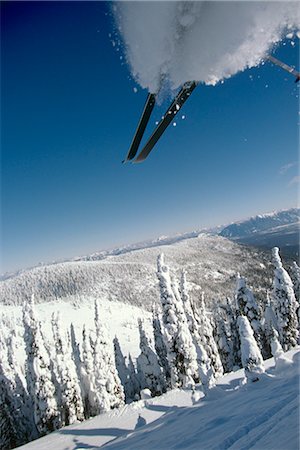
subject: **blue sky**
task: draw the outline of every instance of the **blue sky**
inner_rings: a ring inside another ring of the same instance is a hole
[[[129,146],[147,94],[132,80],[129,69],[122,61],[109,36],[113,29],[109,3],[101,2],[1,2],[1,77],[2,179],[1,222],[2,271],[9,271],[66,257],[70,257],[145,239],[229,222],[258,213],[295,206],[297,202],[298,150],[298,100],[299,88],[292,77],[270,64],[243,72],[215,87],[199,86],[184,107],[185,120],[178,119],[176,127],[170,127],[145,163],[136,165],[121,164]],[[275,55],[290,64],[298,65],[299,42],[293,48],[288,40],[275,50]],[[153,127],[167,105],[168,100],[155,113],[149,127]]]

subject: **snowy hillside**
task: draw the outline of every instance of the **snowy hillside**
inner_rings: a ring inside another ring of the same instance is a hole
[[[227,449],[294,450],[299,447],[299,388],[298,369],[300,361],[300,352],[299,348],[286,353],[289,360],[276,368],[273,358],[265,362],[266,373],[258,383],[243,384],[244,375],[243,370],[228,374],[218,380],[217,387],[211,390],[205,398],[199,385],[194,394],[187,390],[173,390],[160,397],[140,401],[126,406],[120,410],[101,415],[82,423],[64,428],[48,436],[21,447],[30,450],[67,450],[83,448],[95,449],[104,446],[111,449],[150,450],[156,449],[165,450]]]
[[[47,302],[59,300],[81,303],[86,297],[123,302],[148,308],[158,297],[156,270],[156,261],[159,253],[164,252],[167,262],[175,273],[179,274],[182,269],[187,270],[187,279],[190,285],[191,295],[196,302],[199,298],[199,285],[203,289],[208,299],[223,299],[227,296],[232,296],[237,271],[246,277],[251,285],[263,290],[269,287],[271,274],[270,269],[270,256],[266,253],[242,246],[222,237],[201,234],[197,237],[177,241],[173,243],[149,247],[109,256],[97,261],[74,261],[44,266],[25,271],[0,283],[0,303],[9,305],[20,304],[34,293],[36,302]]]

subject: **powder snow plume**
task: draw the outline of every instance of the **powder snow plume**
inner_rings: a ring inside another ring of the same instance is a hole
[[[128,2],[115,3],[115,15],[125,47],[126,58],[134,78],[142,87],[154,93],[158,90],[163,79],[173,90],[190,79],[214,85],[219,81],[247,68],[258,65],[275,44],[279,42],[286,33],[299,30],[300,20],[300,10],[298,2],[274,1],[150,1]]]

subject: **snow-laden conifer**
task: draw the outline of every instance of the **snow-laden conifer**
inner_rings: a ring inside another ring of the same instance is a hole
[[[165,380],[166,380],[166,387],[170,389],[170,380],[171,376],[169,364],[167,354],[167,350],[163,335],[162,327],[160,314],[157,307],[153,307],[152,316],[153,331],[154,339],[154,343],[155,349],[158,359],[159,365],[162,367]]]
[[[117,408],[123,405],[125,401],[124,391],[119,377],[117,373],[112,347],[108,341],[107,333],[99,317],[99,305],[97,299],[95,302],[95,327],[94,358],[94,367],[95,383],[100,411],[106,411],[110,409]]]
[[[263,332],[261,318],[262,320],[262,315],[260,307],[257,303],[252,290],[247,287],[245,278],[240,276],[238,273],[237,277],[236,290],[235,295],[237,307],[240,315],[247,317],[251,326],[253,330],[255,339],[259,346],[261,351],[263,350]]]
[[[140,399],[140,395],[141,387],[137,372],[133,361],[130,353],[129,352],[128,359],[128,368],[130,376],[130,379],[132,383],[134,392],[134,400],[138,400]]]
[[[216,342],[218,347],[219,353],[224,370],[225,373],[231,372],[236,364],[234,357],[234,341],[230,322],[229,318],[226,314],[226,309],[223,305],[219,307],[216,330]]]
[[[6,449],[14,448],[23,444],[33,439],[38,437],[37,431],[33,419],[32,411],[28,408],[27,397],[27,393],[20,377],[19,372],[14,356],[11,351],[13,349],[8,345],[6,345],[5,339],[0,337],[0,448]],[[15,332],[12,329],[12,334]]]
[[[158,256],[157,265],[157,275],[159,280],[161,304],[162,304],[162,313],[163,331],[168,357],[171,375],[171,388],[186,386],[194,384],[194,380],[199,378],[196,350],[189,329],[182,303],[176,297],[172,288],[172,284],[169,269],[165,264],[163,254]]]
[[[225,372],[231,372],[231,371],[241,367],[241,362],[240,341],[239,332],[237,324],[238,311],[236,309],[235,302],[231,302],[229,298],[227,298],[226,303],[219,305],[219,309],[216,336],[219,352]]]
[[[274,247],[272,251],[272,261],[275,269],[273,282],[272,301],[275,309],[278,325],[279,339],[284,351],[287,351],[297,344],[298,335],[298,331],[297,304],[293,288],[293,284],[290,277],[282,264],[278,248]]]
[[[59,313],[55,315],[53,312],[52,319],[52,327],[55,349],[55,362],[57,377],[59,384],[60,395],[61,405],[60,403],[62,425],[70,425],[77,421],[82,421],[84,418],[83,412],[84,412],[80,386],[74,362],[72,358],[71,347],[70,341],[62,331],[62,325]]]
[[[274,356],[271,349],[273,339],[276,331],[276,335],[278,338],[278,325],[276,316],[269,293],[268,292],[267,297],[266,304],[264,312],[264,323],[263,321],[264,329],[264,334],[266,342],[268,355],[269,357]]]
[[[81,376],[81,385],[83,396],[84,412],[85,418],[86,418],[100,414],[100,406],[98,400],[94,368],[94,363],[93,352],[90,343],[90,337],[86,330],[86,329],[84,324],[82,334],[82,353]]]
[[[152,396],[159,395],[166,391],[166,380],[164,379],[163,368],[159,365],[157,356],[152,345],[151,339],[147,337],[141,319],[139,319],[138,322],[140,338],[140,350],[141,352],[137,359],[137,368],[141,386],[142,389],[148,388],[151,392]]]
[[[182,270],[180,284],[180,289],[181,297],[189,328],[191,334],[193,339],[197,354],[197,358],[198,368],[200,380],[204,387],[208,388],[213,386],[215,383],[214,371],[212,367],[211,362],[205,349],[202,343],[201,332],[202,332],[201,328],[200,319],[196,311],[192,306],[190,297],[188,291],[186,277],[186,272]]]
[[[242,365],[245,371],[245,374],[249,382],[250,381],[255,381],[259,380],[259,376],[264,372],[263,359],[260,350],[254,337],[253,329],[252,328],[247,317],[245,316],[238,316],[238,322],[241,345],[241,353]]]
[[[50,368],[50,362],[48,353],[46,350],[39,324],[34,312],[33,297],[31,301],[24,302],[23,311],[24,337],[25,344],[26,358],[25,368],[27,385],[28,392],[32,400],[35,423],[39,433],[43,435],[55,430],[60,427],[59,413],[55,396],[55,388],[52,379]]]
[[[70,328],[71,349],[71,353],[72,359],[75,365],[76,372],[78,381],[80,386],[81,394],[82,399],[84,399],[84,394],[82,380],[82,363],[81,356],[80,345],[77,339],[73,323],[71,323]]]
[[[115,362],[117,371],[124,390],[125,398],[126,403],[129,403],[134,400],[136,392],[130,372],[126,364],[126,357],[123,355],[118,338],[116,335],[113,341],[114,347]]]
[[[205,305],[204,298],[204,294],[202,293],[199,305],[198,312],[193,306],[193,312],[199,325],[199,335],[203,346],[208,356],[213,373],[214,377],[217,378],[223,375],[224,371],[218,350],[218,349],[213,333],[213,328]]]
[[[300,302],[300,268],[297,263],[298,262],[294,261],[291,267],[291,279],[293,283],[293,286],[296,299],[299,304]]]

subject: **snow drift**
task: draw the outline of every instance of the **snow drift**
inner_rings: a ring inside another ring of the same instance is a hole
[[[224,450],[229,449],[284,450],[294,450],[299,447],[299,428],[298,424],[299,406],[299,380],[298,369],[300,353],[299,347],[285,354],[285,366],[282,370],[275,365],[273,359],[263,362],[267,373],[258,383],[243,384],[244,371],[240,370],[229,374],[219,379],[216,387],[205,397],[199,385],[194,393],[188,390],[173,390],[159,397],[132,403],[121,409],[102,414],[87,421],[63,428],[47,436],[20,447],[25,450],[66,450],[87,448],[96,450],[100,448],[122,450],[126,449],[165,450],[206,450],[215,449]]]
[[[152,92],[156,92],[163,80],[171,89],[175,89],[184,82],[194,80],[214,85],[223,78],[227,78],[246,68],[258,65],[270,49],[283,38],[284,33],[291,37],[300,24],[300,14],[297,2],[247,1],[200,1],[150,2],[118,2],[115,8],[115,14],[125,47],[126,57],[133,76],[140,85]]]

